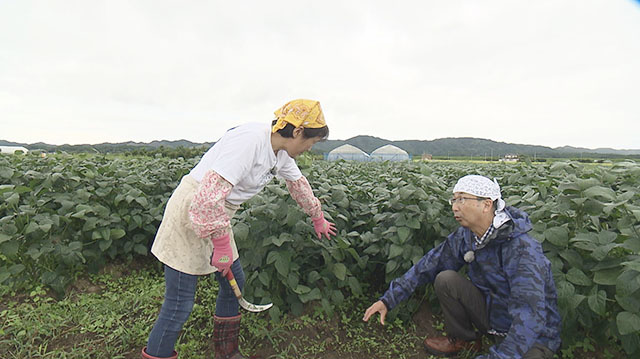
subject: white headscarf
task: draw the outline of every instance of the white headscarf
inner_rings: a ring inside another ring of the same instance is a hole
[[[492,181],[486,177],[478,175],[468,175],[459,179],[453,189],[453,193],[460,192],[466,193],[480,197],[489,198],[493,201],[496,201],[497,207],[493,221],[494,228],[498,228],[508,221],[509,217],[504,210],[506,205],[501,196],[500,187],[495,179]]]

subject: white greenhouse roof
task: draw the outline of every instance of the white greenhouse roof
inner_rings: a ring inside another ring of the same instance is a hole
[[[17,151],[21,151],[25,153],[29,152],[30,151],[26,148],[21,146],[0,146],[0,153],[8,153],[12,154],[16,152]]]
[[[371,153],[371,155],[378,154],[408,154],[407,152],[393,145],[384,145],[375,150]]]
[[[333,153],[337,154],[340,153],[358,154],[362,154],[366,155],[366,153],[360,149],[354,146],[348,144],[344,144],[344,145],[338,147],[329,152],[330,154]]]

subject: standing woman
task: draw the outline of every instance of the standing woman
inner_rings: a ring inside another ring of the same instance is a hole
[[[326,140],[329,131],[318,101],[300,99],[289,102],[275,112],[276,118],[271,124],[251,123],[236,127],[226,132],[218,142],[205,153],[199,163],[183,178],[169,200],[151,251],[164,265],[166,289],[164,301],[157,320],[149,336],[147,345],[142,351],[142,358],[178,358],[174,346],[179,334],[193,307],[198,276],[215,273],[220,288],[216,303],[214,322],[214,337],[215,359],[243,358],[238,349],[238,337],[241,316],[237,299],[224,275],[231,269],[240,288],[244,285],[245,277],[233,236],[230,220],[240,205],[259,192],[276,175],[283,177],[292,196],[305,213],[311,217],[317,237],[336,235],[334,224],[325,220],[319,200],[315,197],[307,180],[299,170],[294,159],[320,141]]]

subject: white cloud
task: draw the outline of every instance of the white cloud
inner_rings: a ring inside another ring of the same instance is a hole
[[[201,1],[50,1],[8,0],[0,3],[0,139],[25,142],[86,143],[185,138],[194,141],[214,141],[228,128],[245,121],[270,121],[273,110],[292,98],[307,97],[321,100],[334,139],[366,134],[395,140],[471,136],[509,142],[561,146],[640,148],[640,107],[636,98],[640,90],[640,72],[635,63],[640,56],[640,6],[631,0],[557,1],[470,1],[299,1],[245,2]]]

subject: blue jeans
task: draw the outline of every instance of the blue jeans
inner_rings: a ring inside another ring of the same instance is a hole
[[[171,356],[180,331],[187,320],[193,308],[198,276],[183,273],[165,265],[165,298],[157,320],[149,336],[146,351],[149,355],[161,358]],[[239,304],[227,280],[217,271],[215,274],[220,288],[216,301],[215,315],[219,317],[231,317],[239,314]],[[241,290],[245,282],[245,276],[240,261],[236,260],[230,267]]]

